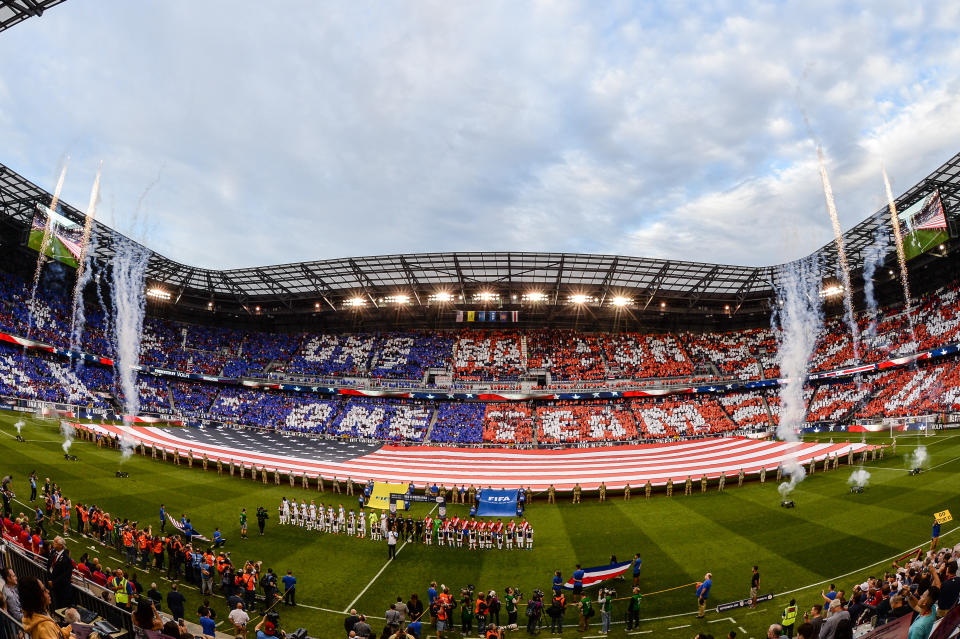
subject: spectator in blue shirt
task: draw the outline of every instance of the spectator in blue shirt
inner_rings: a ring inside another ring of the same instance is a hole
[[[408,624],[407,629],[408,634],[412,635],[418,639],[420,639],[421,633],[422,625],[419,619],[418,619]]]
[[[580,601],[582,594],[584,572],[579,563],[577,566],[572,576],[573,580],[573,593],[576,603]]]
[[[556,570],[552,580],[552,587],[555,592],[562,588],[563,584],[562,576],[560,570]]]
[[[935,520],[932,527],[931,544],[930,549],[934,551],[937,547],[940,534],[941,530],[941,524]]]
[[[281,581],[282,581],[284,589],[284,598],[283,600],[285,605],[296,606],[295,599],[295,591],[297,580],[292,574],[292,570],[288,570],[286,575],[282,577]]]
[[[226,541],[218,527],[217,527],[213,533],[213,537],[214,547],[219,547],[224,545]]]
[[[210,616],[209,608],[203,612],[203,614],[199,621],[203,631],[203,636],[216,637],[216,623]]]
[[[642,561],[638,553],[634,555],[633,572],[633,585],[638,587],[639,583],[639,579]]]
[[[165,530],[166,516],[164,504],[161,504],[160,509],[160,529],[162,533]]]
[[[697,586],[696,593],[698,600],[698,618],[703,618],[705,615],[706,604],[712,584],[712,573],[705,573],[704,581]]]
[[[428,597],[428,606],[431,608],[438,595],[436,586],[436,582],[431,582],[430,586],[427,591]]]

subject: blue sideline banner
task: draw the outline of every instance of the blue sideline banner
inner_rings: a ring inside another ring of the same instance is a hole
[[[478,505],[477,516],[484,517],[512,517],[516,516],[518,503],[518,490],[496,490],[487,488],[482,490]]]

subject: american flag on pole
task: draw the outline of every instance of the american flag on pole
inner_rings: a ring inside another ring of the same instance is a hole
[[[612,564],[584,569],[583,586],[587,587],[598,584],[602,581],[618,577],[626,572],[632,564],[632,561],[626,561]],[[574,581],[572,577],[562,586],[566,589],[572,589],[574,585]]]

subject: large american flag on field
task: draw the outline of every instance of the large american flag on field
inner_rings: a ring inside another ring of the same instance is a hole
[[[696,482],[704,475],[712,479],[725,475],[734,480],[742,468],[745,475],[776,471],[778,465],[791,458],[804,464],[830,456],[862,451],[870,447],[860,443],[793,443],[732,437],[675,442],[581,448],[514,450],[503,448],[464,448],[425,446],[384,446],[373,452],[337,462],[281,454],[252,434],[247,445],[241,448],[183,438],[159,428],[139,426],[93,425],[75,423],[74,427],[119,435],[184,456],[191,450],[196,458],[205,455],[212,462],[234,463],[283,473],[306,474],[311,477],[351,477],[356,481],[412,482],[419,486],[436,483],[448,486],[453,484],[543,490],[552,484],[558,490],[571,490],[577,483],[584,489],[595,489],[603,482],[609,489],[622,488],[627,484],[637,491],[648,481],[657,487],[668,482],[683,483],[689,475]]]

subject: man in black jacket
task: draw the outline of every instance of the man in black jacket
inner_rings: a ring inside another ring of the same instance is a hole
[[[72,603],[72,589],[71,580],[73,569],[73,564],[63,538],[57,535],[53,542],[53,550],[48,561],[48,585],[53,601],[54,609],[69,607]]]
[[[176,583],[171,583],[171,592],[168,592],[166,599],[170,614],[176,619],[184,619],[184,607],[185,599],[183,595],[178,591],[178,587]]]
[[[352,631],[359,620],[359,617],[356,610],[352,609],[350,612],[350,616],[345,619],[344,623],[344,627],[347,635]]]

